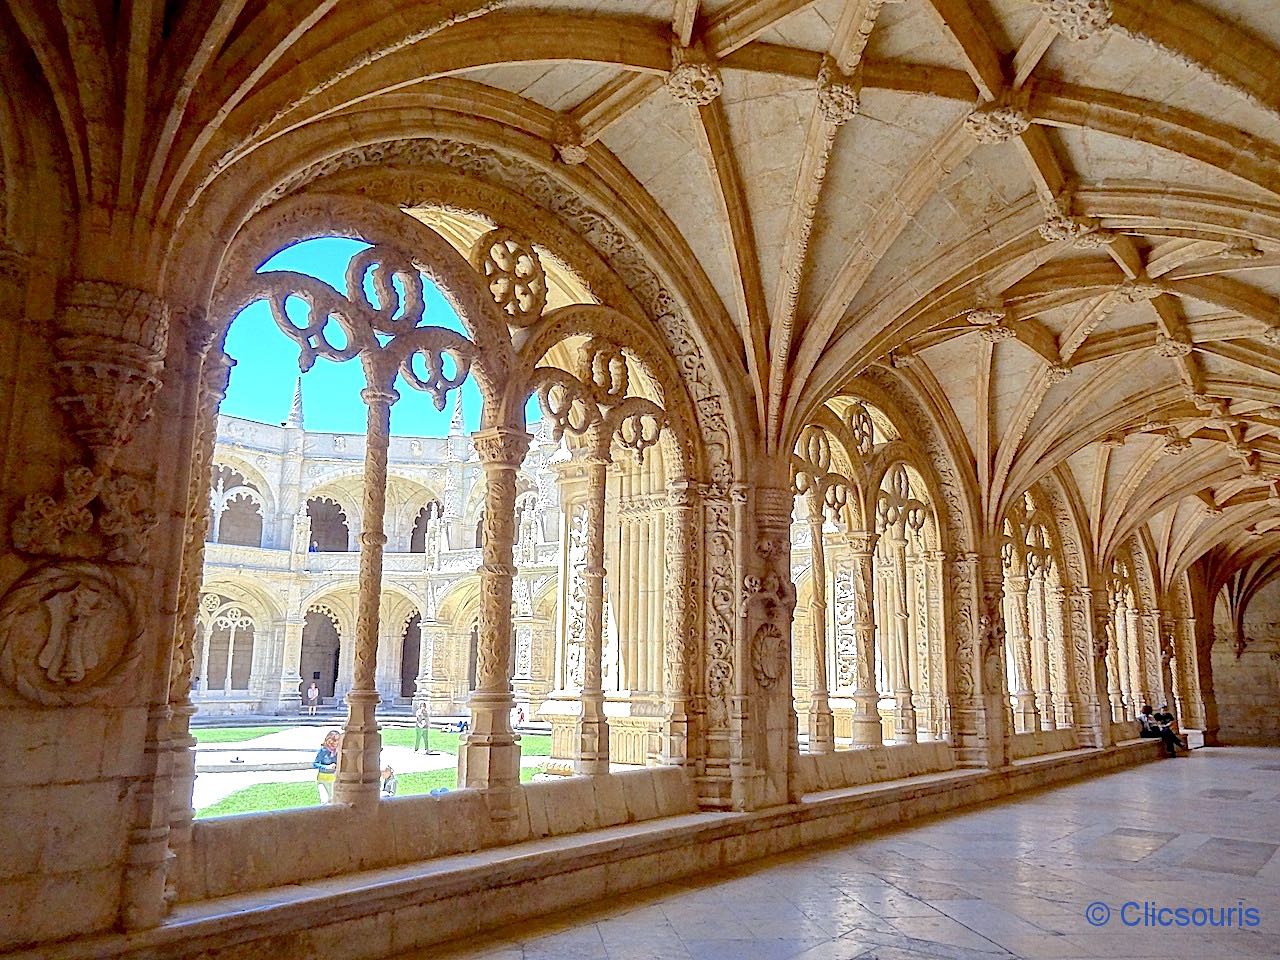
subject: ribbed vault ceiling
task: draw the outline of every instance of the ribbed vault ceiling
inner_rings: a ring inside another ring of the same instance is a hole
[[[434,118],[470,110],[541,139],[547,153],[616,185],[619,204],[666,227],[682,267],[721,302],[702,315],[727,317],[737,384],[751,392],[764,445],[785,449],[817,406],[848,387],[871,363],[890,364],[967,443],[988,525],[1032,483],[1053,473],[1075,485],[1099,557],[1139,531],[1150,540],[1166,581],[1210,550],[1224,578],[1276,554],[1280,531],[1280,6],[1255,0],[455,0],[196,0],[121,4],[11,0],[0,20],[3,62],[30,81],[9,96],[47,99],[81,211],[134,208],[145,223],[174,223],[215,183],[326,123],[343,122],[358,141],[432,134]]]

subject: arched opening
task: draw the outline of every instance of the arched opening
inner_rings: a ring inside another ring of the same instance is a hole
[[[407,699],[413,698],[417,692],[417,681],[419,670],[422,636],[420,614],[415,613],[409,620],[404,629],[401,642],[400,696]]]
[[[319,689],[322,702],[333,701],[340,668],[341,638],[336,617],[324,610],[314,608],[307,611],[304,621],[299,669],[304,691],[314,681]]]
[[[246,493],[239,493],[228,499],[222,515],[218,540],[221,543],[251,546],[262,546],[263,518],[259,502]]]
[[[310,549],[316,552],[347,552],[351,550],[350,530],[346,514],[340,504],[328,497],[313,497],[307,501],[307,513],[310,519],[311,529],[311,542]]]
[[[211,515],[208,536],[210,542],[261,547],[263,540],[262,495],[257,486],[247,480],[241,472],[224,465],[216,465],[213,470],[210,504]]]
[[[417,513],[410,536],[409,553],[427,553],[428,534],[433,531],[436,523],[443,517],[443,505],[438,501],[433,500],[424,505]]]

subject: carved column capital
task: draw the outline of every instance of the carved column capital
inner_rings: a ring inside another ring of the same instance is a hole
[[[480,431],[472,435],[472,441],[482,465],[487,469],[515,469],[521,465],[527,453],[532,436],[525,431],[504,427],[496,427]]]

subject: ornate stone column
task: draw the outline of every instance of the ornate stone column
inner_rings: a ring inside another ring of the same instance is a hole
[[[602,672],[604,613],[605,488],[609,461],[607,455],[597,455],[586,458],[586,493],[587,555],[582,575],[585,586],[585,621],[581,707],[575,730],[576,746],[575,769],[579,774],[598,775],[609,773],[609,728],[604,712],[604,695],[602,685]]]
[[[1031,588],[1028,597],[1031,613],[1031,625],[1034,641],[1033,672],[1035,699],[1038,710],[1040,727],[1044,730],[1054,730],[1057,726],[1055,700],[1052,677],[1051,647],[1048,634],[1047,582],[1045,568],[1042,562],[1037,562],[1032,575]]]
[[[340,745],[334,796],[335,802],[360,805],[376,803],[379,797],[381,739],[375,716],[377,705],[380,701],[376,688],[376,675],[383,551],[387,540],[384,530],[391,406],[400,397],[394,389],[370,385],[360,394],[367,407],[366,448],[364,464],[363,510],[358,579],[358,602],[352,687],[346,695],[348,714]]]
[[[691,668],[695,660],[696,646],[693,571],[696,561],[695,527],[697,514],[693,485],[685,480],[668,484],[668,505],[666,515],[664,599],[663,609],[665,625],[664,675],[665,703],[661,755],[662,763],[684,766],[690,763],[689,747],[690,737]]]
[[[1111,707],[1113,722],[1120,723],[1127,721],[1126,702],[1124,692],[1122,662],[1123,652],[1121,648],[1124,632],[1122,607],[1114,600],[1103,607],[1107,614],[1108,639],[1106,660],[1108,697]],[[1098,601],[1095,596],[1095,608]]]
[[[981,766],[999,768],[1009,764],[1006,684],[1004,675],[1005,633],[1002,604],[1003,567],[1000,555],[994,552],[985,554],[961,553],[950,561],[950,578],[954,620],[956,677],[954,686],[953,735],[960,763],[968,767]]]
[[[853,738],[855,746],[881,746],[883,742],[883,730],[878,710],[879,694],[876,684],[875,649],[875,623],[873,615],[873,600],[875,587],[873,558],[878,535],[871,533],[857,532],[848,534],[847,540],[854,572],[854,623],[856,687],[854,691]]]
[[[1050,654],[1050,669],[1052,673],[1056,664],[1056,680],[1052,681],[1056,712],[1057,726],[1073,728],[1084,714],[1079,708],[1079,686],[1076,673],[1076,651],[1066,590],[1056,583],[1050,586],[1046,580],[1045,611],[1048,650]]]
[[[1175,675],[1175,695],[1180,725],[1184,729],[1204,730],[1206,722],[1204,704],[1201,697],[1195,650],[1195,619],[1189,617],[1172,619]]]
[[[817,754],[829,753],[835,749],[834,720],[829,700],[827,665],[828,661],[827,638],[827,569],[823,528],[823,503],[816,491],[811,490],[806,497],[811,544],[812,586],[810,608],[812,654],[814,663],[813,682],[808,716],[809,752]]]
[[[1087,731],[1088,742],[1099,749],[1108,746],[1112,743],[1110,705],[1107,699],[1107,648],[1109,644],[1106,590],[1092,592],[1082,587],[1075,587],[1069,597],[1073,640],[1077,638],[1084,650],[1085,669],[1080,672],[1075,711],[1077,720]]]
[[[1086,606],[1090,616],[1093,688],[1091,692],[1090,709],[1095,747],[1104,748],[1114,744],[1115,736],[1112,725],[1117,719],[1117,702],[1109,684],[1116,675],[1114,666],[1116,654],[1113,634],[1115,619],[1112,613],[1108,591],[1104,588],[1097,588],[1088,593],[1082,590],[1078,595],[1082,606]]]
[[[887,544],[891,574],[886,585],[892,598],[891,625],[895,658],[891,681],[894,687],[894,739],[899,742],[915,742],[917,738],[917,725],[910,680],[910,666],[912,655],[908,625],[906,560],[905,555],[906,542],[901,526],[895,526],[888,534]]]
[[[470,698],[472,728],[459,747],[459,785],[490,790],[490,812],[497,820],[514,817],[513,798],[519,784],[520,749],[509,719],[514,702],[510,687],[510,652],[512,584],[515,571],[513,556],[516,472],[523,461],[532,437],[526,432],[507,427],[494,427],[474,434],[473,441],[485,472],[484,545],[480,570],[482,607],[479,630],[475,689]]]
[[[176,899],[176,877],[173,865],[189,846],[194,816],[192,798],[195,779],[195,739],[190,735],[190,721],[196,710],[190,697],[197,638],[200,646],[200,691],[207,691],[208,655],[207,624],[213,609],[202,609],[201,587],[203,576],[204,547],[210,521],[209,477],[215,445],[218,407],[224,398],[233,361],[219,350],[206,353],[202,366],[188,489],[188,508],[178,600],[178,610],[169,677],[169,700],[172,713],[169,732],[170,765],[169,832],[168,842],[170,862],[166,871],[165,903],[170,904]],[[211,602],[216,610],[217,598]]]
[[[1017,728],[1019,732],[1035,732],[1041,729],[1040,714],[1032,688],[1032,652],[1027,620],[1028,608],[1028,581],[1025,575],[1019,573],[1006,578],[1005,582],[1010,594],[1010,610],[1012,617],[1010,628],[1010,640],[1013,647],[1015,668],[1015,695],[1017,706]]]
[[[305,616],[300,610],[292,610],[285,620],[284,624],[281,665],[279,675],[278,713],[296,713],[302,702],[301,686],[303,679],[300,672],[300,665],[303,629],[305,625]]]

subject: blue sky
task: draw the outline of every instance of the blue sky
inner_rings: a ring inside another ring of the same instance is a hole
[[[297,345],[277,328],[265,301],[250,305],[232,322],[226,340],[226,353],[235,360],[221,413],[268,423],[282,423],[288,415],[299,371]],[[364,433],[365,407],[359,395],[364,383],[359,359],[337,363],[320,358],[302,380],[305,427],[320,432]],[[343,290],[347,261],[368,244],[344,238],[323,238],[304,241],[281,251],[265,263],[261,270],[284,269],[305,273]],[[392,432],[397,435],[438,436],[447,435],[454,394],[444,412],[437,411],[430,396],[408,387],[401,378],[396,382],[401,398],[392,408]],[[426,323],[462,331],[462,325],[440,292],[426,282]],[[467,432],[478,429],[482,398],[472,377],[462,386],[464,419]],[[534,399],[528,412],[530,422],[538,417]]]

